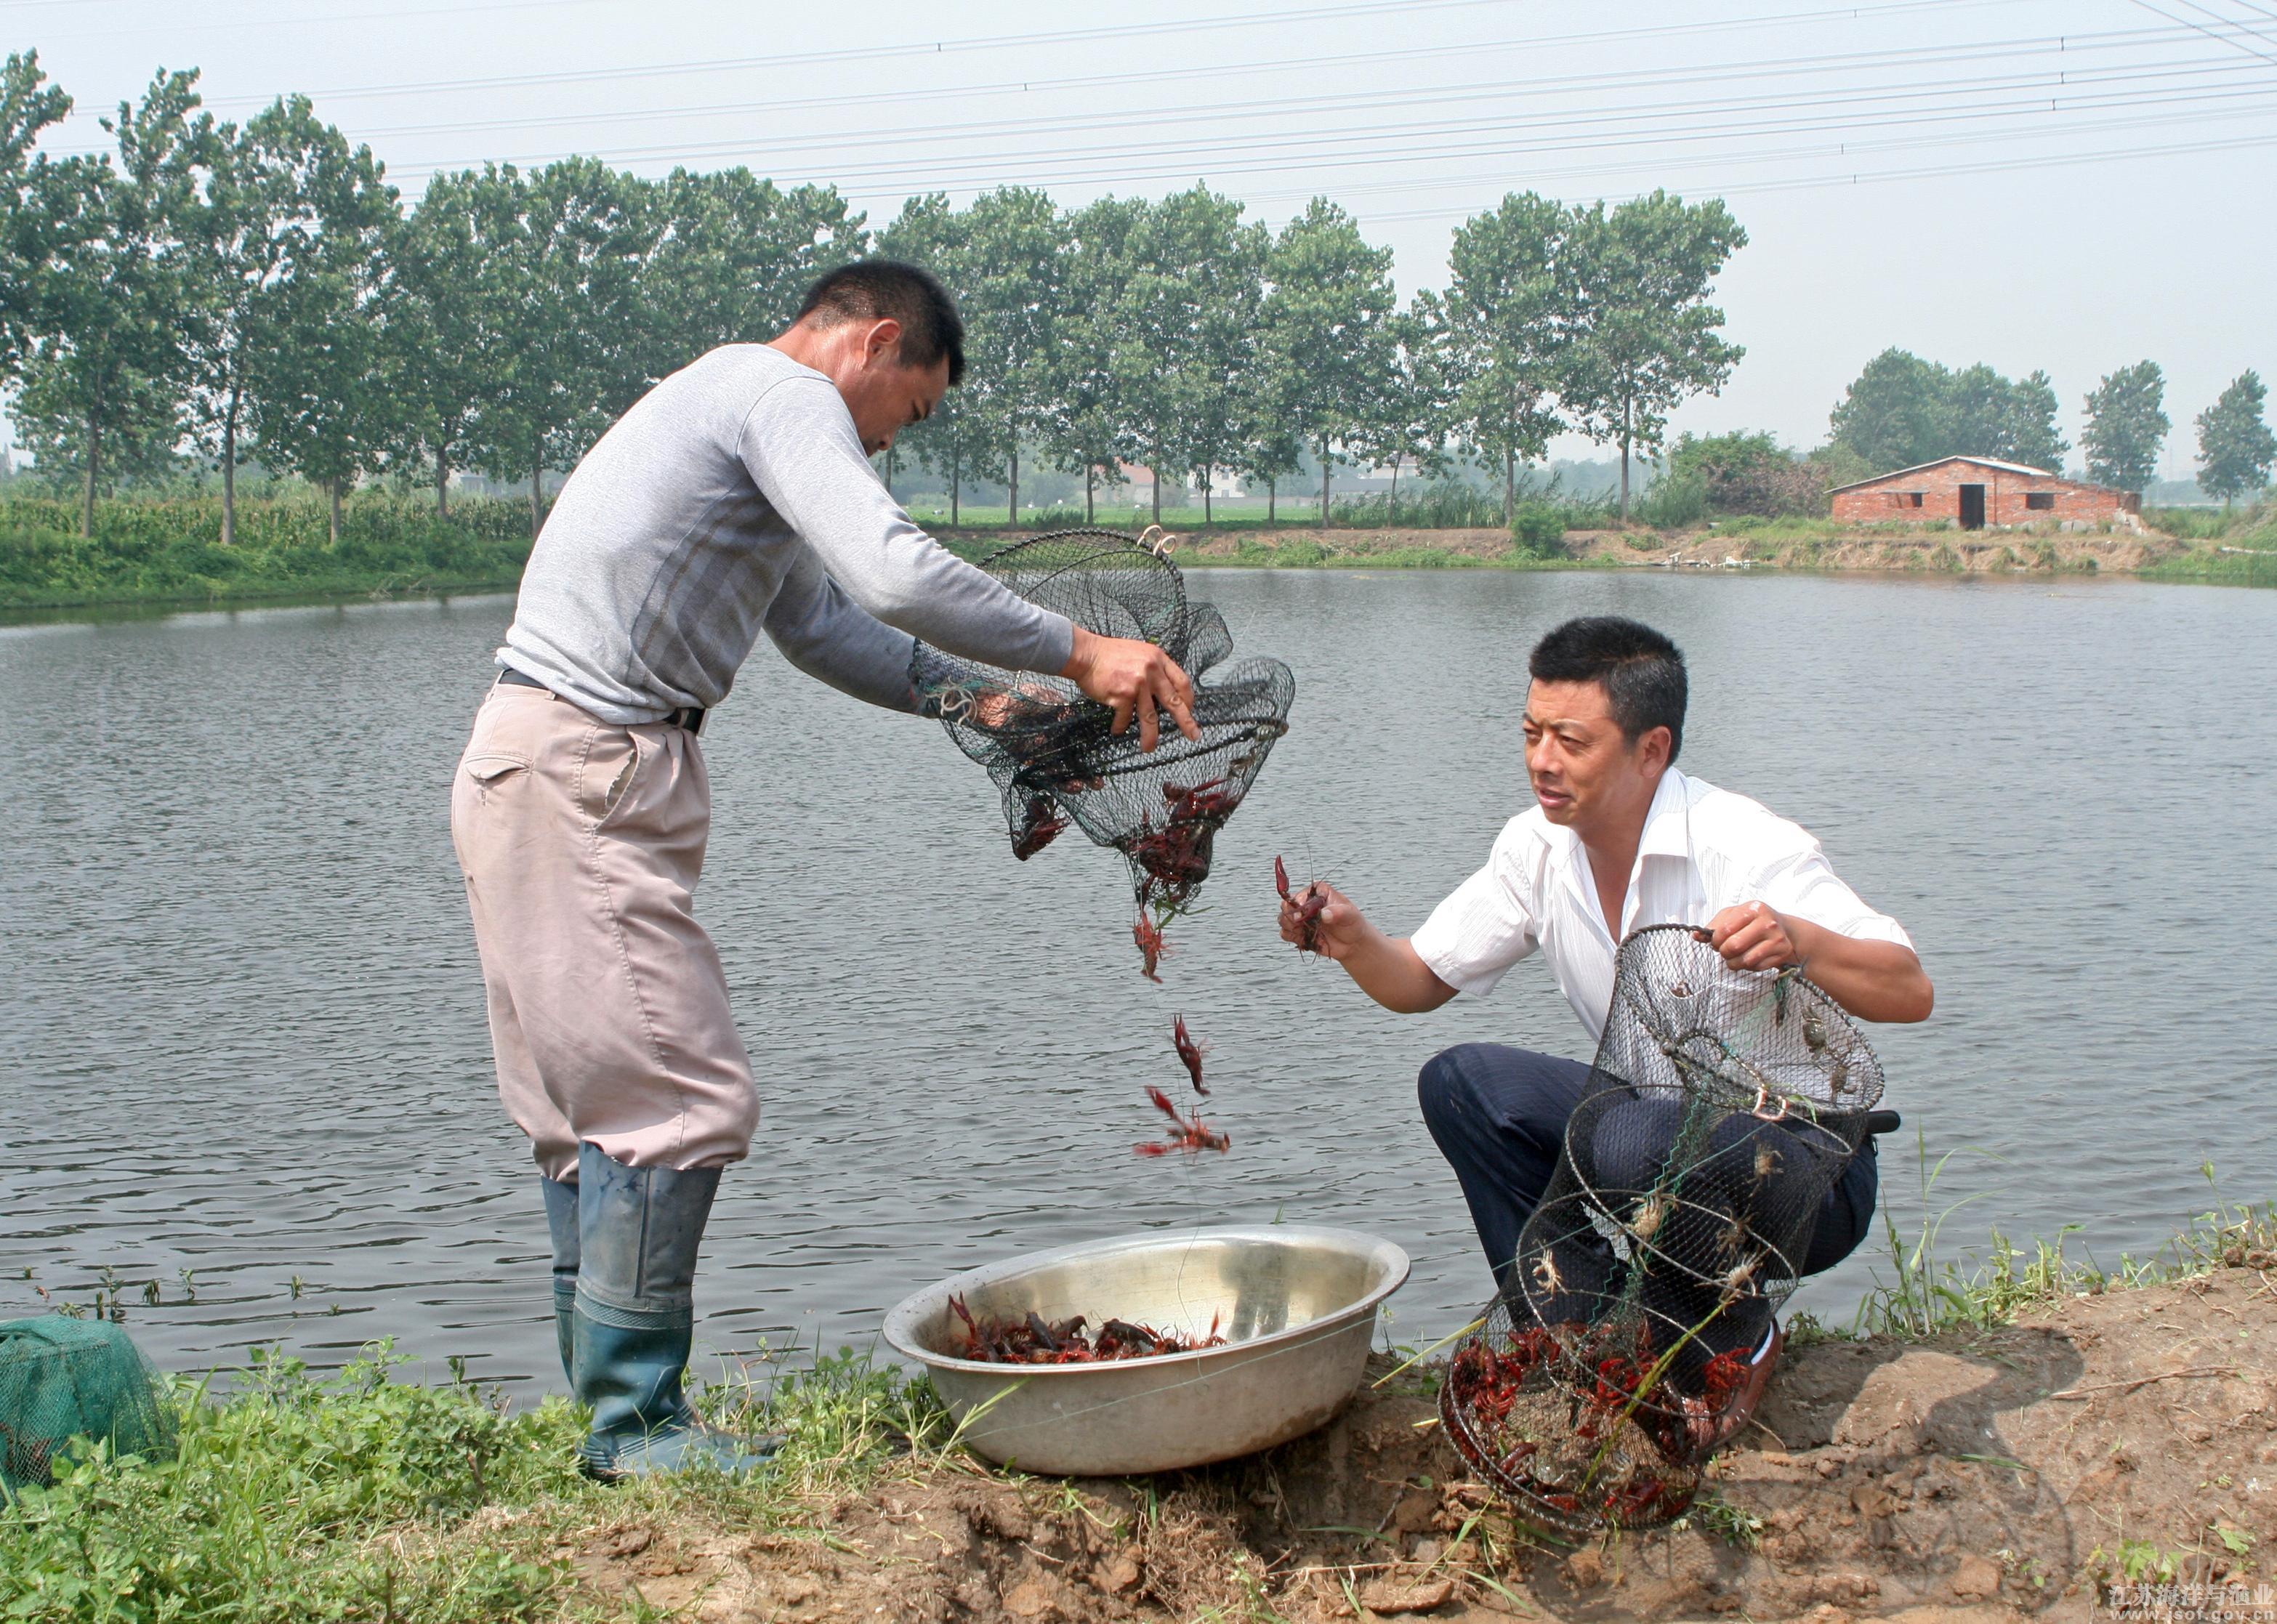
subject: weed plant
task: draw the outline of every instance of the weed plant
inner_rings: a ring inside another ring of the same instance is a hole
[[[2063,1296],[2160,1285],[2277,1253],[2277,1202],[2258,1205],[2222,1201],[2211,1161],[2200,1169],[2216,1199],[2158,1253],[2142,1260],[2122,1254],[2113,1271],[2067,1256],[2064,1243],[2081,1226],[2065,1225],[2052,1241],[2036,1239],[2028,1253],[1995,1228],[1984,1255],[1962,1261],[1939,1252],[1946,1221],[1975,1196],[1936,1207],[1937,1185],[1956,1151],[1948,1151],[1932,1163],[1917,1140],[1922,1220],[1911,1242],[1903,1238],[1886,1204],[1884,1209],[1889,1278],[1876,1274],[1874,1286],[1860,1304],[1852,1334],[1923,1339],[1952,1330],[1990,1329],[2007,1323],[2022,1310]]]
[[[52,1487],[27,1490],[0,1506],[0,1618],[50,1624],[199,1620],[263,1624],[337,1619],[466,1624],[561,1614],[569,1600],[570,1552],[594,1531],[635,1518],[694,1513],[740,1529],[795,1530],[808,1522],[805,1496],[859,1490],[899,1455],[938,1465],[956,1448],[956,1433],[930,1387],[856,1352],[788,1370],[772,1361],[705,1392],[706,1413],[733,1429],[780,1430],[787,1439],[775,1472],[747,1482],[702,1471],[605,1487],[585,1483],[574,1466],[583,1416],[560,1398],[522,1411],[463,1382],[429,1386],[392,1379],[400,1361],[381,1345],[331,1378],[318,1378],[293,1359],[258,1357],[233,1395],[217,1400],[202,1385],[174,1386],[182,1424],[176,1459],[153,1462],[93,1448],[65,1467]]]

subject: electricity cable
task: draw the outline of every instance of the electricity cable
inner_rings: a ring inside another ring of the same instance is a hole
[[[1775,78],[2055,55],[2068,58],[2086,49],[2131,50],[2179,38],[2183,30],[2141,29],[2085,36],[2037,36],[1995,43],[1922,46],[1826,56],[1790,57],[1574,76],[1546,84],[1537,77],[1482,80],[1446,87],[1411,87],[1344,94],[1217,102],[1089,113],[1084,121],[1147,124],[1185,121],[1199,118],[1268,118],[1314,107],[1398,106],[1418,102],[1435,104],[1515,91],[1574,95],[1605,89],[1729,82],[1733,76]],[[552,127],[563,125],[640,122],[750,113],[791,113],[847,104],[873,109],[881,97],[852,94],[774,102],[735,102],[663,109],[614,110],[600,113],[439,122],[362,128],[357,139],[370,141],[434,134]],[[944,126],[966,136],[1021,127],[1077,128],[1062,115],[1034,118],[841,133],[802,139],[841,147],[849,141],[896,140]],[[1022,81],[1012,91],[1067,92],[1116,84],[1192,77],[1183,70],[1057,81]],[[901,93],[914,97],[1008,94],[1005,84],[949,91]],[[1300,59],[1276,66],[1298,68],[1351,62],[1347,57]],[[1473,56],[1523,41],[1458,48]]]
[[[2255,49],[2233,36],[2225,36],[2202,24],[2162,10],[2150,0],[2132,0],[2139,8],[2173,22],[2198,30],[2212,38],[2226,38],[2227,42],[2258,59],[2277,66],[2277,57]]]
[[[1715,140],[1722,137],[1903,125],[1933,120],[2039,118],[2052,112],[2122,106],[2182,106],[2270,95],[2277,87],[2258,83],[2180,93],[2159,87],[2061,98],[2033,97],[1988,107],[1953,107],[1949,87],[1878,95],[1892,105],[1849,116],[1764,120],[1757,113],[1798,104],[1793,96],[1776,102],[1693,103],[1672,110],[1640,104],[1583,117],[1544,113],[1517,119],[1443,123],[1389,137],[1369,127],[1315,131],[1278,140],[1218,139],[1073,149],[1065,146],[969,156],[948,174],[940,163],[913,175],[902,159],[833,163],[809,175],[778,163],[768,166],[778,180],[801,177],[847,188],[958,190],[1013,178],[1036,185],[1120,184],[1189,175],[1198,168],[1218,176],[1266,172],[1335,163],[1344,168],[1376,168],[1420,158],[1449,160]],[[610,161],[699,158],[750,150],[751,142],[736,141],[617,150]],[[1563,132],[1561,138],[1536,143],[1493,139],[1548,125]],[[398,178],[443,172],[459,165],[441,163],[394,171]],[[1634,133],[1603,138],[1577,132],[1609,122]],[[1859,96],[1830,91],[1817,99],[1854,107]],[[1640,121],[1691,119],[1638,132]],[[1298,160],[1273,156],[1291,147],[1303,148]],[[1103,158],[1115,162],[1105,171],[1081,167]],[[801,149],[807,143],[785,143],[773,156]]]
[[[823,52],[707,59],[627,68],[575,70],[458,80],[412,81],[332,88],[308,93],[316,99],[325,100],[552,87],[574,83],[616,82],[743,70],[778,70],[878,57],[938,56],[1063,42],[1077,35],[1036,34],[919,45],[866,48]],[[2028,4],[2031,0],[1887,0],[1882,4],[1835,7],[1743,18],[1546,35],[1519,42],[1527,49],[1544,49],[1794,26],[1805,22],[1842,20],[1997,4]],[[1509,4],[1512,0],[1393,0],[1388,4],[1254,13],[1203,23],[1151,25],[1077,31],[1083,37],[1112,42],[1182,30],[1324,20],[1338,16],[1413,11],[1454,5]],[[217,98],[212,105],[263,105],[270,97]],[[1475,42],[1420,49],[1437,54],[1477,51]],[[1390,53],[1371,53],[1370,61],[1386,59]],[[1238,71],[1257,71],[1246,63]]]

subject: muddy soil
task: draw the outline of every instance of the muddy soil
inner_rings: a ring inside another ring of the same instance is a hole
[[[910,1466],[861,1499],[816,1505],[811,1535],[760,1537],[703,1524],[598,1526],[578,1545],[583,1587],[596,1601],[635,1585],[650,1605],[699,1620],[1014,1620],[1375,1618],[1609,1620],[2061,1620],[2112,1617],[2103,1584],[2136,1570],[2180,1584],[2242,1584],[2231,1617],[2277,1620],[2277,1602],[2251,1599],[2277,1548],[2277,1290],[2258,1252],[2246,1264],[2176,1286],[2065,1300],[2003,1329],[1920,1341],[1825,1341],[1789,1352],[1755,1426],[1714,1469],[1713,1501],[1673,1530],[1565,1547],[1526,1537],[1461,1471],[1414,1371],[1369,1389],[1336,1422],[1291,1446],[1219,1468],[1132,1483],[1011,1479],[975,1467]]]

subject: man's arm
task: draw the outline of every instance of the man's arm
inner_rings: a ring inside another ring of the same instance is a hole
[[[1191,717],[1192,685],[1184,671],[1153,643],[1099,636],[1026,601],[983,571],[956,558],[917,527],[883,486],[862,451],[835,391],[822,379],[794,378],[768,388],[743,421],[739,452],[746,468],[848,597],[867,616],[963,657],[1011,669],[1052,672],[1072,679],[1087,696],[1113,709],[1118,732],[1136,716],[1144,748],[1155,744],[1158,710],[1169,713],[1190,739],[1200,736]]]
[[[763,624],[765,634],[794,667],[854,697],[886,709],[915,713],[918,702],[910,678],[914,640],[908,634],[886,626],[854,603],[811,552],[805,552],[781,581]]]
[[[1854,1017],[1877,1022],[1917,1022],[1928,1019],[1933,1007],[1934,988],[1913,950],[1896,942],[1850,937],[1757,900],[1721,910],[1708,926],[1709,937],[1728,964],[1751,970],[1768,970],[1800,964],[1807,976]]]
[[[1340,963],[1359,987],[1382,1006],[1400,1013],[1422,1013],[1439,1008],[1458,993],[1425,964],[1409,939],[1390,937],[1366,919],[1355,905],[1333,888],[1317,882],[1313,889],[1328,899],[1327,905],[1311,923],[1311,943],[1321,955]],[[1280,906],[1280,930],[1283,941],[1300,944],[1307,938],[1298,907],[1307,892],[1300,890]]]

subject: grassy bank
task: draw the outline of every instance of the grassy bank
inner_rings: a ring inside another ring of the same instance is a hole
[[[956,1597],[951,1617],[1061,1617],[1036,1602],[1063,1580],[1113,1616],[1280,1620],[1324,1616],[1305,1598],[1379,1582],[1458,1583],[1485,1597],[1529,1585],[1539,1602],[1589,1565],[1490,1513],[1443,1458],[1428,1422],[1436,1366],[1381,1374],[1330,1440],[1288,1445],[1268,1458],[1125,1484],[1059,1485],[981,1467],[965,1456],[931,1387],[860,1354],[757,1366],[704,1395],[705,1409],[726,1425],[786,1432],[781,1470],[751,1483],[696,1476],[609,1488],[584,1483],[571,1465],[580,1417],[560,1399],[519,1411],[465,1384],[413,1385],[377,1350],[336,1377],[320,1380],[288,1360],[262,1361],[226,1400],[178,1385],[183,1427],[179,1458],[161,1464],[90,1456],[0,1511],[0,1617],[35,1621],[369,1620],[373,1624],[475,1624],[477,1620],[797,1616],[826,1597],[866,1615],[881,1598],[895,1616],[931,1616],[933,1597]],[[2205,1293],[2206,1279],[2235,1270],[2240,1300],[2277,1248],[2272,1210],[2216,1205],[2157,1257],[2106,1270],[2065,1258],[2060,1240],[2022,1252],[1996,1236],[1983,1260],[1965,1265],[1936,1256],[1941,1214],[1908,1241],[1890,1232],[1883,1285],[1847,1332],[1799,1323],[1792,1387],[1800,1396],[1845,1385],[1844,1370],[1900,1369],[1918,1347],[1933,1372],[1973,1359],[1992,1373],[2037,1354],[1999,1340],[2015,1320],[2112,1301],[2120,1321],[2140,1320],[2128,1294]],[[1702,1503],[1672,1552],[1755,1547],[1778,1530],[1778,1514],[1727,1487]],[[1899,1457],[1830,1450],[1827,1469],[1797,1473],[1821,1500],[1847,1503],[1853,1469],[1877,1484]],[[1279,1539],[1240,1522],[1282,1496],[1275,1514],[1324,1544],[1300,1565],[1272,1557]],[[2083,1393],[2126,1391],[2136,1404],[2181,1390],[2122,1379],[2098,1388],[2092,1370],[2060,1377]],[[2094,1458],[2123,1441],[2091,1423],[2080,1446]],[[1364,1495],[1367,1506],[1308,1513],[1310,1498]],[[2151,1336],[2148,1355],[2174,1362],[2164,1326]],[[1981,1440],[1965,1461],[2016,1463]],[[2206,1312],[2244,1312],[2216,1295]],[[2086,1414],[2056,1402],[2068,1427]]]
[[[455,505],[448,519],[437,517],[431,499],[359,492],[346,504],[339,540],[332,542],[326,505],[316,500],[240,501],[235,544],[222,545],[219,498],[108,502],[98,505],[95,535],[80,536],[78,507],[72,503],[16,496],[0,498],[0,608],[241,601],[300,596],[382,595],[512,587],[529,549],[527,505],[506,500],[470,500]]]
[[[2123,573],[2164,581],[2277,585],[2277,516],[2266,512],[2154,514],[2174,537],[1969,535],[1913,527],[1844,527],[1821,518],[1732,519],[1678,529],[1585,527],[1583,513],[1536,502],[1522,509],[1518,527],[1386,525],[1382,509],[1344,514],[1329,528],[1240,515],[1201,527],[1197,512],[1174,515],[1172,556],[1186,567],[1405,569],[1618,568],[1674,562],[1702,568],[1736,559],[1758,567],[2014,573]],[[93,537],[80,537],[76,504],[27,496],[0,496],[0,610],[341,598],[512,588],[529,554],[527,507],[518,499],[461,499],[441,519],[428,497],[366,490],[347,502],[340,539],[332,542],[324,503],[307,496],[240,501],[236,543],[223,546],[217,497],[103,502]],[[1052,510],[1024,513],[1019,527],[984,521],[937,531],[955,552],[975,560],[1022,536],[1082,523],[1079,513]],[[1122,515],[1100,515],[1102,526],[1123,525]]]

